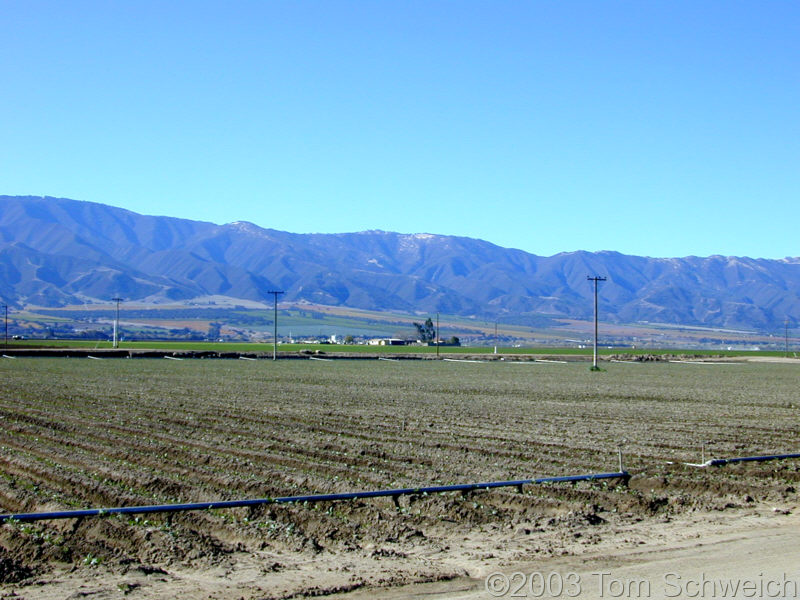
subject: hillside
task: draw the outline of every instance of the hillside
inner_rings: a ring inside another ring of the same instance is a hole
[[[380,231],[336,234],[293,234],[238,221],[224,225],[165,217],[146,216],[101,204],[54,198],[0,196],[0,299],[12,305],[60,306],[88,302],[105,302],[117,295],[134,301],[164,303],[218,294],[253,301],[268,301],[268,289],[285,290],[284,301],[347,306],[361,309],[453,314],[519,322],[533,315],[585,318],[592,314],[592,289],[586,275],[607,275],[608,281],[601,286],[600,304],[604,320],[620,322],[650,322],[770,330],[781,329],[787,316],[794,322],[800,320],[800,258],[775,260],[729,257],[646,258],[610,252],[569,252],[543,257],[470,238],[424,234],[403,234]]]

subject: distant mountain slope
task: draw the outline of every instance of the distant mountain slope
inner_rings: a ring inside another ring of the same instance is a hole
[[[604,320],[627,322],[641,321],[771,330],[781,327],[786,317],[800,321],[800,259],[771,260],[729,257],[645,258],[610,252],[571,252],[542,257],[469,238],[423,234],[409,235],[379,231],[339,234],[291,234],[241,222],[224,225],[173,218],[146,216],[100,204],[53,198],[0,196],[0,298],[7,303],[53,306],[90,301],[107,301],[118,294],[130,300],[157,302],[184,300],[211,294],[251,300],[267,300],[268,289],[285,289],[284,300],[348,306],[356,308],[449,313],[489,319],[519,319],[532,314],[584,318],[592,314],[592,289],[585,276],[597,274],[609,277],[601,288],[600,302]]]

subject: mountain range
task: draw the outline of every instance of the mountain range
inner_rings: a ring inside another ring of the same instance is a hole
[[[599,304],[604,320],[623,323],[643,322],[761,330],[781,329],[787,317],[793,324],[800,320],[800,257],[777,260],[719,256],[672,258],[654,258],[625,255],[615,252],[566,252],[544,257],[470,238],[429,234],[404,234],[381,231],[334,234],[298,234],[262,228],[249,222],[218,224],[168,217],[148,216],[101,204],[49,197],[0,196],[0,300],[13,306],[57,306],[108,301],[117,295],[136,302],[171,303],[218,295],[244,300],[271,302],[270,290],[284,290],[283,301],[429,314],[433,312],[515,322],[537,317],[586,318],[593,314],[593,287],[587,275],[608,277],[600,286]]]

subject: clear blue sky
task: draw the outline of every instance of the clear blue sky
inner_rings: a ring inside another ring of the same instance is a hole
[[[0,0],[0,194],[56,196],[105,203],[139,212],[223,223],[240,220],[291,232],[345,232],[372,229],[464,235],[543,255],[582,249],[666,257],[719,254],[775,258],[800,254],[800,3],[792,1],[412,1],[74,1]]]

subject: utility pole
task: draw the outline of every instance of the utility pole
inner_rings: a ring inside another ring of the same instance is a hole
[[[498,340],[498,324],[496,320],[494,324],[495,326],[494,337],[495,339],[494,354],[497,354]]]
[[[788,318],[786,318],[785,323],[785,356],[787,357],[789,356],[788,343],[788,326],[789,322]]]
[[[600,370],[597,364],[598,354],[598,282],[607,280],[607,277],[591,276],[587,276],[587,280],[594,282],[594,333],[593,356],[593,365],[591,369],[592,371],[596,371]]]
[[[119,308],[120,302],[125,299],[118,297],[116,297],[111,300],[116,302],[116,316],[114,324],[113,337],[113,348],[118,348],[119,342]]]
[[[439,320],[439,312],[437,312],[436,333],[435,340],[436,338],[436,354],[438,360],[439,355],[440,351],[439,349],[440,343]]]
[[[274,298],[274,332],[273,355],[273,360],[277,360],[277,303],[278,295],[286,292],[281,291],[271,290],[267,292],[272,294]]]
[[[8,347],[8,304],[4,305],[5,311],[5,336],[4,341],[5,339],[4,346],[6,350]]]

